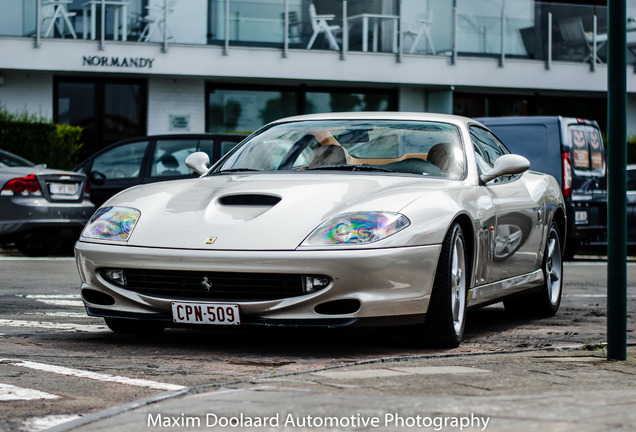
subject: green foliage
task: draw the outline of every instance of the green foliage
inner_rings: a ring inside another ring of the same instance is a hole
[[[627,145],[627,163],[630,164],[636,164],[636,135],[633,135],[628,138]]]
[[[77,161],[73,158],[81,147],[80,143],[82,128],[77,126],[57,125],[46,119],[33,114],[25,113],[10,113],[6,108],[0,107],[0,148],[27,159],[37,164],[45,164],[51,168],[68,170],[73,168]]]

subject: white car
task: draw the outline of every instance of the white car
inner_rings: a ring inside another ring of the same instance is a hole
[[[252,325],[331,326],[366,325],[393,326],[410,325],[425,342],[441,346],[457,346],[463,338],[467,309],[504,300],[507,310],[547,316],[559,310],[562,284],[562,257],[566,219],[562,193],[554,177],[530,171],[527,159],[510,153],[486,127],[470,119],[445,114],[384,113],[337,113],[293,117],[267,124],[209,169],[207,154],[193,153],[186,163],[202,177],[134,187],[111,198],[92,216],[75,248],[82,285],[80,290],[89,315],[103,317],[113,331],[129,333],[155,331],[172,326]]]

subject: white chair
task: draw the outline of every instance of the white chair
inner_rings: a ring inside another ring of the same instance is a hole
[[[314,4],[310,2],[309,9],[309,16],[313,31],[312,36],[307,46],[307,49],[311,49],[318,35],[323,33],[329,42],[331,49],[338,50],[340,49],[336,39],[333,33],[340,31],[340,26],[336,25],[330,25],[326,22],[335,18],[334,14],[318,15],[316,11]]]
[[[427,44],[430,48],[430,52],[435,55],[436,51],[430,35],[430,30],[433,20],[433,11],[429,11],[427,12],[419,13],[416,20],[416,24],[412,25],[410,29],[406,25],[407,29],[403,33],[404,38],[409,37],[413,38],[413,42],[409,51],[409,54],[414,54],[422,36],[424,36]]]
[[[168,38],[173,38],[172,33],[169,25],[165,21],[165,13],[163,3],[161,0],[161,6],[157,6],[151,5],[145,7],[148,9],[148,14],[139,18],[140,22],[145,25],[138,39],[138,41],[149,42],[155,30],[159,30],[162,32],[165,25],[168,34]],[[173,13],[176,0],[171,0],[167,2],[167,14]]]
[[[48,26],[42,37],[49,37],[54,30],[54,26],[56,26],[61,36],[63,37],[65,33],[65,23],[68,28],[71,35],[74,39],[78,39],[76,33],[70,20],[70,17],[76,16],[76,12],[69,12],[67,8],[72,1],[70,0],[47,0],[42,2],[41,6],[42,22],[42,27]]]

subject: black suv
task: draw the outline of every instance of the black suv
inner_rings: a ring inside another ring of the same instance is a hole
[[[502,141],[511,152],[525,156],[531,163],[530,169],[552,175],[561,185],[566,205],[568,222],[566,252],[566,256],[570,258],[579,250],[588,245],[606,245],[607,225],[606,156],[598,124],[594,121],[556,116],[548,116],[536,117],[527,117],[493,117],[476,119],[491,129]]]
[[[208,154],[212,163],[217,161],[247,136],[243,134],[183,134],[179,135],[161,135],[141,137],[118,142],[96,153],[78,165],[74,171],[86,174],[89,180],[91,201],[98,207],[115,194],[125,189],[136,185],[195,176],[185,165],[186,157],[195,152],[202,151]]]

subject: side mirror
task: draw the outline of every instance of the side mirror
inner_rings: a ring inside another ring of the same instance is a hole
[[[88,177],[91,183],[99,186],[104,185],[107,179],[106,175],[98,171],[91,171]]]
[[[200,175],[206,174],[210,167],[210,161],[209,157],[206,153],[202,152],[195,152],[187,157],[185,161],[186,166],[191,170]]]
[[[484,183],[486,183],[502,175],[509,175],[520,174],[528,170],[530,166],[530,162],[523,156],[511,154],[507,154],[502,156],[496,160],[493,168],[489,171],[482,174],[480,178]]]

